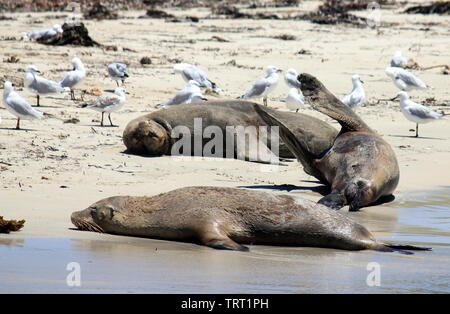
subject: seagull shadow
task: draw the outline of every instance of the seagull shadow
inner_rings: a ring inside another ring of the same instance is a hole
[[[32,105],[32,107],[36,109],[43,108],[63,108],[59,106],[41,105],[39,106],[35,105]]]
[[[390,137],[405,138],[418,139],[422,139],[439,140],[447,140],[444,138],[427,137],[418,136],[420,137],[415,137],[415,135],[410,136],[404,135],[387,135]]]
[[[34,129],[23,129],[25,128],[16,129],[15,127],[11,128],[2,128],[4,127],[0,128],[0,130],[21,131],[26,131],[24,132],[31,131],[37,131]]]
[[[86,125],[84,126],[92,127],[107,128],[119,128],[119,126],[117,125],[112,125],[114,126],[109,125],[105,125],[101,126],[100,124],[97,124],[93,125]]]

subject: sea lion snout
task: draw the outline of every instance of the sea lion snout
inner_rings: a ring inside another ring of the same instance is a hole
[[[123,197],[111,197],[95,203],[83,210],[74,212],[72,213],[71,218],[72,223],[79,229],[82,230],[100,232],[107,232],[110,226],[114,224],[118,220],[122,220],[123,216],[121,212]]]
[[[170,142],[166,129],[158,123],[152,120],[145,120],[143,121],[132,121],[129,123],[124,131],[123,140],[128,152],[149,155],[158,155],[165,154]]]

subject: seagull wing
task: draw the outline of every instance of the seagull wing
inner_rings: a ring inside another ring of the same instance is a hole
[[[264,78],[257,80],[256,82],[252,87],[243,97],[244,99],[261,96],[266,90],[269,84],[267,80]]]
[[[32,107],[26,100],[21,97],[16,93],[11,93],[6,99],[7,107],[8,105],[9,109],[20,115],[24,117],[30,117],[41,118],[43,115],[43,113],[36,110],[32,108]]]

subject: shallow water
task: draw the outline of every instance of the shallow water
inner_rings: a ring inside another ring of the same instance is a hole
[[[75,239],[55,239],[27,238],[0,236],[0,293],[59,293],[63,292],[86,293],[92,292],[107,293],[145,292],[152,293],[450,293],[450,188],[444,188],[440,191],[407,193],[377,212],[377,208],[371,208],[353,216],[376,234],[378,239],[433,247],[433,252],[417,252],[413,255],[369,251],[357,252],[311,248],[293,248],[262,246],[251,246],[249,253],[218,251],[192,244],[99,234],[97,240]],[[69,287],[66,280],[72,269],[66,270],[67,265],[75,261],[80,267],[80,286]],[[368,286],[367,279],[374,269],[367,268],[370,262],[379,266],[379,286]]]

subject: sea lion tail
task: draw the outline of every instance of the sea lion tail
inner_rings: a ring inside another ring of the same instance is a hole
[[[372,248],[375,250],[383,252],[397,252],[401,254],[408,255],[413,255],[414,253],[409,251],[430,251],[433,249],[429,247],[421,247],[410,245],[401,244],[387,243],[376,243],[376,245]]]

